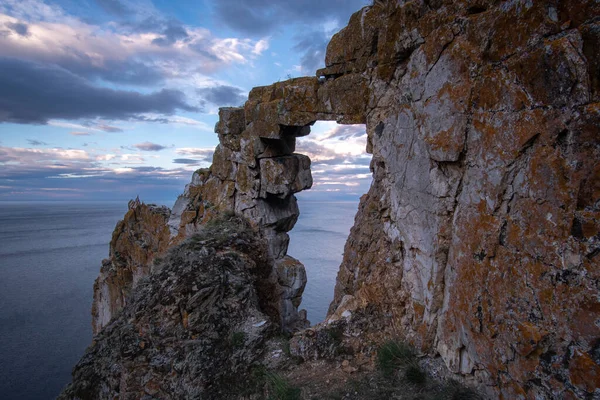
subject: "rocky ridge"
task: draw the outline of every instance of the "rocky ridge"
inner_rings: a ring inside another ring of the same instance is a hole
[[[453,374],[481,388],[491,398],[585,398],[600,395],[600,305],[598,298],[600,239],[600,86],[600,7],[596,1],[439,1],[378,1],[353,15],[347,27],[333,37],[327,49],[326,66],[313,77],[299,78],[253,89],[244,107],[222,109],[216,129],[220,140],[210,169],[198,171],[158,231],[169,231],[169,247],[182,241],[220,212],[230,211],[245,217],[266,238],[268,273],[264,278],[262,311],[289,332],[306,325],[304,315],[297,311],[306,277],[301,263],[286,255],[290,231],[299,214],[293,193],[311,187],[310,159],[294,153],[296,137],[307,135],[314,120],[367,124],[368,152],[372,153],[373,185],[361,201],[340,269],[328,322],[297,334],[292,341],[292,352],[307,359],[333,356],[318,350],[318,332],[332,324],[339,324],[349,347],[359,355],[369,343],[393,336],[402,337],[433,358],[439,356]],[[123,307],[133,278],[115,283],[125,301],[113,303],[113,293],[94,301],[96,309]],[[149,259],[134,258],[127,265],[148,265]]]

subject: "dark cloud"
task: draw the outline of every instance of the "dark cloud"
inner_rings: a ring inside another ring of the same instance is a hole
[[[14,32],[21,36],[27,36],[28,34],[28,27],[26,24],[18,22],[14,23],[8,22],[4,24],[6,25],[5,26]]]
[[[366,136],[366,129],[364,125],[337,125],[329,134],[319,139],[322,140],[332,139],[334,138],[338,140],[347,140],[352,138],[356,138]]]
[[[341,26],[346,24],[351,14],[367,4],[367,0],[332,0],[328,1],[316,0],[298,0],[294,1],[284,0],[213,0],[215,12],[224,24],[235,30],[252,35],[265,35],[271,33],[279,27],[297,23],[312,25],[320,24],[332,20],[337,20]]]
[[[196,92],[205,99],[205,100],[218,106],[237,106],[242,104],[248,99],[241,89],[231,86],[222,85],[218,86],[199,89]]]
[[[302,72],[312,74],[318,69],[324,67],[325,53],[329,39],[325,33],[321,31],[317,31],[310,33],[308,33],[301,38],[297,38],[298,42],[293,49],[299,52],[303,53],[300,60],[301,64]]]
[[[200,163],[202,161],[200,160],[193,159],[187,158],[178,158],[173,160],[173,163],[177,164],[192,165],[196,165]]]
[[[115,16],[122,17],[132,13],[132,10],[120,1],[118,0],[95,0],[98,5],[105,11]]]
[[[30,145],[35,146],[42,146],[47,145],[47,143],[42,141],[30,139],[27,139],[27,141]]]
[[[165,77],[158,67],[153,64],[130,59],[128,60],[107,60],[103,66],[97,66],[90,62],[78,64],[66,64],[65,67],[76,74],[86,77],[93,78],[97,78],[112,82],[118,83],[138,85],[151,85],[163,82]]]
[[[187,38],[189,36],[186,29],[177,21],[173,20],[167,22],[162,32],[162,37],[154,39],[152,42],[154,44],[163,47],[169,46],[173,44],[178,40]]]
[[[59,67],[39,64],[10,58],[0,58],[0,122],[27,123],[45,123],[50,119],[69,119],[102,118],[116,120],[124,120],[133,118],[137,115],[143,113],[173,114],[177,110],[198,111],[198,108],[189,105],[181,91],[164,89],[150,94],[144,94],[132,91],[116,90],[92,86],[89,82]]]
[[[149,142],[144,142],[142,143],[136,144],[133,146],[139,150],[146,151],[158,151],[166,149],[168,147],[157,144]]]

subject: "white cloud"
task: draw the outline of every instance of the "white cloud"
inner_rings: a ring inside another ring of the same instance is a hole
[[[167,45],[157,45],[156,41],[162,38],[161,32],[139,32],[129,26],[112,23],[103,25],[95,25],[67,15],[57,6],[49,6],[40,1],[30,0],[20,1],[6,0],[0,7],[0,27],[9,24],[21,23],[27,25],[28,35],[10,33],[0,36],[0,53],[5,56],[58,65],[76,74],[96,75],[105,80],[123,79],[137,71],[145,78],[150,74],[158,74],[168,81],[186,80],[195,75],[211,74],[231,64],[246,64],[250,57],[262,54],[269,46],[268,38],[257,40],[246,38],[217,38],[207,29],[199,27],[181,26],[187,36],[175,39]]]
[[[257,42],[256,43],[252,52],[252,53],[256,55],[260,55],[269,48],[269,40],[267,37],[266,39],[262,39]]]

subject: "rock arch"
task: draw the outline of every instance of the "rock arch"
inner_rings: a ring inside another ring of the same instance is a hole
[[[271,297],[271,310],[289,330],[305,324],[297,309],[305,278],[301,264],[287,255],[288,233],[299,215],[293,193],[311,186],[309,159],[293,154],[296,137],[308,134],[311,122],[322,120],[366,124],[374,181],[361,203],[340,270],[329,317],[342,318],[368,306],[369,319],[360,330],[361,339],[399,334],[428,354],[439,355],[452,372],[481,383],[491,397],[591,397],[600,385],[599,332],[600,305],[598,301],[600,216],[599,163],[600,93],[597,50],[600,44],[597,1],[552,2],[444,1],[385,1],[357,12],[328,45],[325,67],[314,77],[300,78],[253,89],[243,108],[222,108],[216,130],[220,140],[211,169],[198,171],[174,207],[169,222],[173,242],[184,237],[190,229],[209,218],[214,210],[238,212],[253,221],[268,237],[274,272],[262,293]]]
[[[212,168],[196,172],[191,183],[175,205],[169,224],[174,237],[184,237],[190,229],[210,217],[212,210],[231,211],[244,216],[262,231],[267,238],[274,271],[271,279],[280,295],[271,313],[278,315],[283,328],[290,331],[307,325],[306,314],[297,312],[306,281],[305,267],[297,260],[287,255],[289,240],[288,232],[292,229],[300,214],[294,194],[311,187],[310,159],[304,155],[295,153],[296,138],[310,134],[310,126],[319,120],[333,120],[343,124],[364,123],[367,88],[364,79],[358,74],[346,79],[297,78],[252,90],[244,107],[222,108],[215,128],[220,143],[214,152]]]

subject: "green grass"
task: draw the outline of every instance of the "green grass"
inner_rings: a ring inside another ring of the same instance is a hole
[[[386,376],[388,376],[392,374],[401,367],[407,366],[414,363],[416,355],[413,349],[407,344],[397,341],[392,340],[383,344],[379,349],[377,355],[377,365],[381,372]]]
[[[269,388],[270,397],[268,398],[271,400],[301,400],[301,389],[290,385],[284,378],[277,374],[272,372],[266,371],[265,374],[267,384]]]

